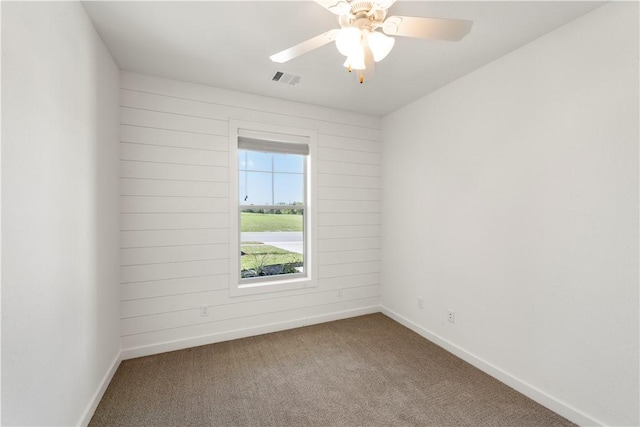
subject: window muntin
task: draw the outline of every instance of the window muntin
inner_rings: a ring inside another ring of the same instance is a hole
[[[296,154],[273,153],[248,150],[238,150],[238,170],[239,206],[262,205],[287,205],[304,204],[305,198],[304,192],[306,179],[305,175],[305,156]]]

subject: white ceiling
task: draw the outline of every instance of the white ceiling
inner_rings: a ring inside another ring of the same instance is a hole
[[[337,17],[312,1],[225,1],[167,2],[83,1],[84,8],[121,69],[244,92],[381,116],[407,104],[488,63],[599,6],[603,2],[561,1],[436,1],[398,1],[391,7],[389,15],[400,15],[462,19],[475,21],[470,34],[460,42],[435,41],[398,37],[394,48],[387,58],[377,64],[375,77],[361,85],[342,66],[344,59],[332,43],[284,64],[274,64],[269,59],[270,55],[334,28],[339,28]],[[276,70],[301,75],[303,80],[295,87],[271,81]]]

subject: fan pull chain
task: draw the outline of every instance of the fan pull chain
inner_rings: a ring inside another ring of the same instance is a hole
[[[358,79],[360,84],[363,84],[364,80],[364,74],[362,70],[357,70],[361,72],[360,73]],[[353,69],[350,63],[347,68],[348,72],[351,73],[352,73]]]

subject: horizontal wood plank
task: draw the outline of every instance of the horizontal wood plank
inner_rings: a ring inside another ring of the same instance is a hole
[[[228,229],[229,225],[229,213],[160,213],[138,214],[124,213],[120,215],[121,221],[121,231],[138,230],[165,230],[223,228]]]
[[[338,252],[356,250],[377,249],[381,248],[381,241],[380,237],[371,237],[369,238],[356,238],[334,239],[321,239],[318,243],[318,248],[319,252]]]
[[[381,189],[381,178],[378,176],[355,176],[323,172],[323,173],[318,176],[318,182],[319,186],[324,187],[355,188]]]
[[[369,273],[358,275],[344,276],[321,278],[319,280],[319,288],[323,290],[329,290],[342,289],[350,287],[354,287],[376,285],[380,285],[380,273],[376,272],[377,273]]]
[[[229,274],[220,274],[216,275],[201,276],[185,278],[127,283],[120,285],[121,293],[121,300],[125,301],[150,298],[173,295],[184,294],[198,293],[210,291],[221,290],[228,292],[229,282]]]
[[[133,317],[151,315],[178,311],[187,310],[202,306],[211,306],[213,301],[213,296],[217,292],[213,291],[204,291],[204,292],[180,294],[128,301],[124,301],[121,305],[121,317],[125,319]]]
[[[335,252],[320,252],[319,257],[319,265],[324,266],[340,264],[346,264],[364,262],[379,262],[381,258],[381,253],[380,249],[366,249],[362,250],[355,250]]]
[[[161,180],[129,178],[120,178],[120,196],[168,196],[191,197],[220,197],[227,198],[229,195],[229,184],[224,182],[186,181]]]
[[[318,227],[318,236],[320,240],[329,239],[357,238],[368,237],[380,237],[381,233],[381,225],[354,225],[352,226],[322,226]]]
[[[318,225],[321,226],[363,225],[381,225],[381,217],[380,213],[318,213]]]
[[[318,145],[321,147],[359,151],[371,153],[382,153],[382,144],[375,140],[370,140],[358,138],[351,138],[342,136],[332,135],[320,134],[318,140]]]
[[[174,279],[212,275],[229,273],[229,260],[211,260],[182,262],[148,265],[126,266],[121,266],[121,283],[128,283],[158,280]]]
[[[318,200],[346,200],[377,201],[382,201],[382,191],[378,189],[351,188],[327,187],[318,187]]]
[[[371,141],[379,141],[381,137],[381,131],[377,129],[352,125],[348,125],[332,122],[321,122],[320,131],[321,134],[329,135],[333,136],[346,137],[354,139],[359,139]]]
[[[213,135],[228,136],[228,122],[224,120],[219,120],[187,116],[125,107],[120,107],[121,124],[128,125],[143,126],[158,129],[164,129]]]
[[[222,259],[229,259],[229,244],[215,244],[213,245],[194,245],[174,246],[139,248],[129,248],[121,249],[121,265],[126,266],[132,265],[153,264],[187,261]]]
[[[318,170],[320,174],[335,174],[351,176],[368,177],[380,177],[381,173],[381,167],[377,165],[360,164],[339,162],[319,160],[318,163]]]
[[[160,163],[141,161],[120,160],[120,177],[125,178],[132,178],[177,180],[192,181],[223,182],[229,182],[229,169],[226,167],[204,166],[198,165],[187,165]]]
[[[173,147],[228,152],[229,146],[229,140],[228,136],[212,135],[182,131],[163,129],[158,129],[140,126],[122,124],[120,127],[120,141],[124,142]]]
[[[201,197],[183,197],[151,196],[120,196],[121,213],[205,213],[228,212],[229,208],[229,202],[228,198]]]
[[[230,108],[226,106],[209,102],[179,98],[163,95],[124,89],[120,89],[120,100],[121,106],[182,115],[196,117],[221,120],[228,120],[229,116]]]
[[[121,142],[120,147],[120,160],[135,160],[149,162],[179,164],[228,167],[228,152],[206,150],[187,148],[181,148],[141,144],[135,143]]]
[[[377,261],[372,261],[370,262],[362,262],[341,264],[323,265],[319,267],[319,278],[341,277],[355,275],[360,275],[370,273],[380,273],[380,263]]]
[[[318,151],[318,159],[320,160],[338,162],[342,162],[358,164],[362,164],[381,165],[381,154],[377,153],[372,153],[342,149],[328,148],[320,147]]]
[[[320,200],[318,203],[318,212],[329,213],[377,213],[381,212],[381,201],[362,201],[340,200]]]
[[[197,229],[153,230],[120,231],[120,236],[121,248],[159,247],[170,246],[210,244],[223,244],[229,242],[229,230],[226,228],[214,228],[212,229]]]

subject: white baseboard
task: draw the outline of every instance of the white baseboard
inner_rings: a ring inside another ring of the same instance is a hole
[[[179,340],[165,342],[157,344],[126,349],[122,350],[122,360],[146,356],[225,341],[253,336],[322,323],[368,314],[380,312],[380,306],[376,305],[367,307],[325,314],[320,316],[308,317],[282,322],[274,323],[248,328],[229,331]]]
[[[102,379],[97,389],[91,398],[88,406],[80,418],[80,419],[76,425],[84,427],[88,425],[95,411],[105,392],[122,360],[122,352],[119,351],[109,368]]]
[[[406,327],[488,374],[542,405],[573,422],[581,426],[603,426],[606,424],[597,420],[527,383],[515,377],[492,364],[476,356],[464,349],[446,340],[434,333],[422,327],[384,306],[381,306],[381,312]]]

